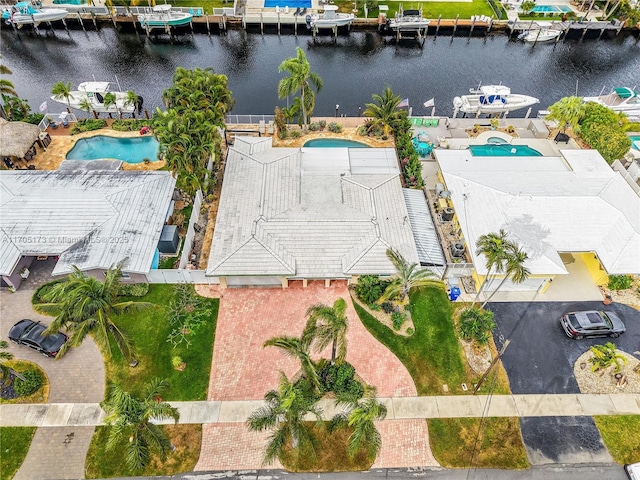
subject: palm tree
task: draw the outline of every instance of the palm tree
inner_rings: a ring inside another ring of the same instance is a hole
[[[34,308],[39,312],[56,316],[44,333],[51,334],[65,327],[70,338],[61,348],[55,358],[61,358],[70,347],[78,347],[89,333],[91,334],[105,356],[110,357],[111,352],[110,337],[114,340],[117,347],[128,362],[134,361],[134,348],[127,334],[110,319],[111,315],[125,313],[155,307],[152,303],[136,301],[119,301],[118,294],[121,275],[121,266],[119,265],[106,271],[104,282],[86,275],[75,266],[73,271],[66,280],[56,284],[43,297],[43,303],[35,304]]]
[[[478,301],[480,296],[493,273],[500,273],[504,271],[508,249],[513,247],[507,239],[508,233],[501,228],[498,233],[490,233],[480,236],[476,242],[476,255],[485,255],[485,265],[487,269],[486,275],[477,293],[472,305],[472,309]]]
[[[355,402],[347,402],[345,405],[349,408],[349,412],[337,414],[332,420],[329,427],[331,431],[340,426],[348,426],[354,429],[349,437],[348,454],[352,459],[361,448],[366,448],[368,454],[375,457],[379,454],[382,444],[381,436],[375,426],[375,421],[382,420],[386,417],[387,411],[386,406],[377,400],[375,387],[367,387],[363,398]]]
[[[248,428],[253,431],[275,430],[271,436],[265,450],[263,464],[270,464],[277,458],[282,462],[285,449],[290,446],[296,454],[315,455],[316,441],[309,427],[303,420],[308,413],[315,416],[318,423],[322,421],[321,412],[315,405],[315,397],[289,381],[285,374],[281,372],[278,390],[272,390],[266,393],[264,397],[266,405],[253,412],[248,419]]]
[[[70,101],[71,83],[69,82],[66,83],[62,82],[58,82],[53,85],[51,92],[56,100],[60,100],[64,98],[67,102],[70,107]]]
[[[115,106],[118,114],[121,118],[121,114],[116,102],[116,97],[114,93],[113,92],[109,92],[104,95],[103,104],[104,108],[108,110],[111,105]],[[109,117],[111,118],[111,113],[109,113]]]
[[[340,363],[344,362],[347,352],[347,345],[346,334],[348,326],[348,319],[346,315],[347,302],[342,298],[338,298],[332,306],[319,303],[308,308],[306,315],[309,317],[302,336],[303,339],[316,344],[316,351],[321,351],[331,343],[332,345],[331,364],[336,363],[336,360]]]
[[[506,253],[505,276],[497,287],[485,301],[480,308],[484,308],[486,305],[507,280],[510,279],[515,285],[523,282],[530,276],[530,270],[524,266],[528,258],[528,254],[524,251],[516,244],[510,241]]]
[[[137,106],[139,101],[139,97],[134,91],[128,90],[126,93],[126,98],[124,102],[124,106],[132,106],[133,108],[132,115],[134,119]]]
[[[9,346],[8,342],[4,340],[0,340],[0,374],[3,379],[7,377],[11,369],[5,365],[4,361],[8,361],[14,359],[14,355],[6,350]]]
[[[88,98],[83,98],[80,102],[79,104],[79,108],[84,111],[88,113],[93,112],[95,118],[97,118],[97,114],[94,109],[93,111],[93,106],[89,100]]]
[[[160,399],[161,394],[167,390],[169,386],[167,380],[153,379],[144,386],[142,397],[138,398],[125,391],[118,385],[113,386],[107,399],[102,405],[107,415],[105,422],[110,428],[107,444],[107,450],[113,449],[122,438],[129,438],[129,443],[125,460],[129,468],[133,470],[139,470],[143,468],[149,463],[151,456],[151,449],[156,450],[164,461],[172,446],[169,438],[162,428],[150,421],[173,419],[177,422],[180,416],[178,410]]]
[[[300,362],[303,375],[309,382],[315,392],[319,391],[320,385],[315,365],[309,354],[310,343],[309,339],[284,336],[282,337],[275,337],[266,341],[263,346],[274,346],[281,349],[286,357],[296,357]]]
[[[319,93],[323,86],[323,82],[320,76],[316,73],[311,71],[309,63],[303,50],[299,47],[296,47],[296,57],[284,60],[279,67],[279,72],[285,72],[289,75],[279,81],[278,88],[278,94],[279,98],[285,98],[300,91],[303,128],[306,130],[309,118],[311,117],[315,106],[315,93]]]
[[[399,297],[400,304],[404,302],[408,295],[413,289],[423,287],[436,287],[444,289],[444,283],[436,277],[434,273],[427,269],[420,269],[418,263],[409,264],[399,252],[394,249],[388,249],[386,253],[388,258],[393,264],[397,271],[396,275],[392,277],[390,282],[378,302],[383,302],[395,297]]]
[[[386,87],[382,95],[377,94],[373,94],[373,99],[375,103],[367,103],[363,115],[372,118],[369,128],[370,130],[377,127],[381,128],[385,135],[389,135],[393,128],[395,123],[405,115],[404,111],[398,109],[398,105],[401,101],[400,97],[394,94],[390,87]]]
[[[564,97],[549,107],[550,114],[546,118],[550,120],[557,120],[563,127],[564,132],[569,125],[574,131],[579,131],[579,123],[584,115],[585,107],[581,97],[574,96]]]
[[[625,366],[628,362],[626,357],[617,351],[616,345],[608,341],[605,345],[594,345],[589,348],[593,355],[590,361],[592,364],[592,372],[595,372],[601,369],[605,369],[615,364],[615,373],[620,373],[624,364]]]

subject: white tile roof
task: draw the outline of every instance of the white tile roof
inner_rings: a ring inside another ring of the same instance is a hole
[[[618,173],[613,171],[596,150],[561,150],[562,157],[473,157],[468,150],[438,150],[436,156],[466,239],[473,253],[478,236],[504,228],[527,252],[530,258],[526,265],[532,274],[547,275],[567,273],[558,252],[595,252],[609,274],[640,274],[640,199]],[[480,274],[486,273],[484,257],[474,256],[474,264]]]
[[[9,274],[21,256],[58,255],[59,259],[53,273],[62,274],[72,272],[72,264],[83,270],[108,268],[127,258],[123,271],[135,273],[148,273],[171,200],[175,181],[168,172],[106,171],[81,171],[59,170],[55,171],[4,171],[0,173],[0,204],[2,211],[0,226],[3,241],[0,247],[0,274]]]
[[[416,247],[407,216],[394,149],[300,148],[265,148],[265,140],[237,137],[227,159],[221,197],[206,275],[221,276],[262,275],[280,275],[296,278],[336,278],[365,273],[393,274],[395,269],[385,255],[388,247],[395,247],[411,262],[418,262]]]

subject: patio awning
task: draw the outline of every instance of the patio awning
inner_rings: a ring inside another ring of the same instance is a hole
[[[0,157],[12,157],[23,158],[27,152],[39,138],[40,130],[39,126],[23,122],[10,122],[4,119],[0,118],[0,137],[2,140],[0,143]]]
[[[403,189],[403,192],[408,212],[409,220],[417,248],[419,261],[422,266],[437,267],[444,267],[446,262],[432,218],[428,207],[426,198],[422,190],[407,189]],[[442,273],[444,268],[432,268],[435,272]]]

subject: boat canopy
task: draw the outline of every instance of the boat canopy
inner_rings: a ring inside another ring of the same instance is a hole
[[[326,5],[324,8],[324,14],[321,16],[325,19],[329,19],[336,18],[336,13],[338,9],[338,6],[334,5]]]
[[[109,82],[84,82],[79,84],[78,90],[87,93],[105,93],[109,91]]]
[[[636,91],[630,88],[623,87],[619,87],[614,89],[615,93],[621,98],[624,99],[636,97],[640,96],[640,94]]]
[[[172,6],[168,4],[165,4],[161,5],[157,5],[153,7],[153,11],[156,12],[167,12],[171,11],[172,7]]]
[[[506,104],[507,102],[506,98],[503,97],[499,95],[481,95],[479,99],[479,103],[483,105],[488,105],[496,103],[501,103]]]
[[[404,10],[401,16],[419,16],[421,15],[420,10],[410,9],[412,10]]]
[[[509,87],[502,85],[487,85],[479,87],[479,93],[480,93],[486,96],[497,95],[508,95],[512,92]]]

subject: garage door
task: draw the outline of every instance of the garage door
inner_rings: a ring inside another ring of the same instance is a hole
[[[548,278],[530,278],[519,284],[514,284],[511,280],[507,280],[500,288],[500,291],[506,292],[507,291],[526,291],[537,292],[544,285]],[[502,279],[498,278],[493,280],[487,284],[484,291],[493,291],[499,286]]]
[[[233,277],[227,277],[227,286],[230,287],[269,286],[275,286],[282,287],[282,282],[281,277],[261,276],[237,276]]]

